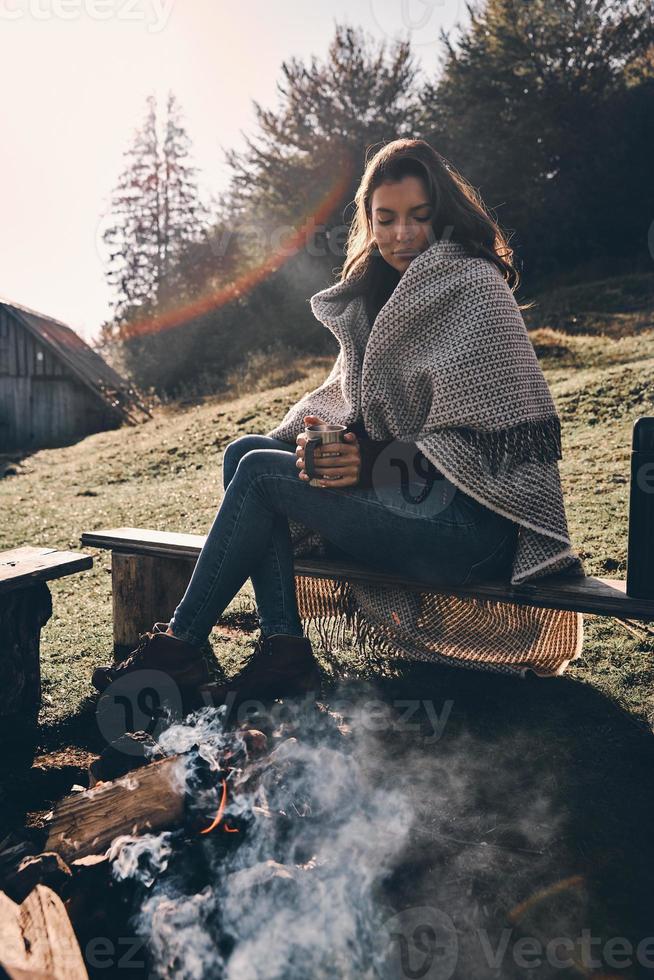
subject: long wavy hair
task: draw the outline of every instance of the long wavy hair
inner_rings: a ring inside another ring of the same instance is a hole
[[[382,258],[373,236],[371,203],[374,190],[384,181],[398,181],[409,174],[423,179],[432,208],[433,218],[431,226],[432,240],[447,240],[461,243],[472,257],[484,257],[495,263],[513,291],[519,286],[520,276],[513,263],[513,251],[505,234],[485,206],[475,188],[442,156],[428,143],[421,139],[399,138],[385,145],[366,161],[366,166],[354,199],[355,212],[348,231],[345,261],[340,271],[339,281],[348,280],[352,287],[352,295],[365,295],[371,319],[394,289],[401,275]],[[529,308],[530,304],[519,309]]]

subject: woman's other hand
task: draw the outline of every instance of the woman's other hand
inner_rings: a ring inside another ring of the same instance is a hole
[[[325,487],[350,487],[358,484],[361,470],[361,453],[356,433],[345,433],[343,442],[317,447],[314,451],[314,463],[318,485]],[[299,471],[299,478],[308,482],[309,478],[304,467],[304,450],[306,438],[303,432],[296,437],[296,465]],[[328,424],[316,416],[304,416],[304,425],[317,424]]]

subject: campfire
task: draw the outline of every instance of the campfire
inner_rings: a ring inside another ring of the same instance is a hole
[[[525,977],[520,941],[548,949],[548,943],[572,942],[575,975],[612,977],[615,972],[592,970],[583,934],[593,925],[593,883],[580,859],[567,853],[565,822],[538,775],[529,782],[519,761],[541,758],[538,731],[507,729],[507,738],[489,738],[484,723],[476,734],[453,712],[451,699],[389,698],[360,682],[332,692],[328,702],[290,700],[251,706],[242,716],[210,705],[166,722],[152,735],[133,731],[116,738],[90,765],[88,784],[61,799],[37,828],[8,836],[0,847],[0,965],[9,977],[126,977],[174,980],[302,980],[326,977],[389,980],[405,977]],[[562,975],[544,959],[543,978]]]
[[[70,794],[56,806],[40,835],[30,841],[34,852],[6,867],[11,856],[5,853],[5,889],[19,902],[36,885],[60,893],[84,956],[71,976],[100,975],[131,942],[130,966],[133,974],[152,977],[277,976],[368,976],[382,920],[374,901],[374,889],[384,876],[382,854],[391,855],[402,847],[410,823],[408,801],[369,782],[358,742],[343,716],[314,701],[293,701],[255,710],[245,723],[226,725],[223,709],[205,707],[163,730],[156,741],[142,733],[126,734],[109,747],[90,768],[90,789]]]

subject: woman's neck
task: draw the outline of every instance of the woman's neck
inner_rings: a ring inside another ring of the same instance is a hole
[[[370,323],[372,325],[379,311],[390,297],[401,278],[402,273],[399,272],[379,256],[372,267],[369,284],[366,294],[366,306]]]

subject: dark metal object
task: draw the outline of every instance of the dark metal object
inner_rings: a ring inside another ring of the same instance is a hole
[[[639,417],[634,423],[632,441],[631,470],[626,587],[626,595],[638,598],[654,599],[654,417]]]

